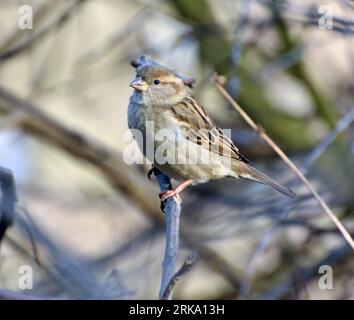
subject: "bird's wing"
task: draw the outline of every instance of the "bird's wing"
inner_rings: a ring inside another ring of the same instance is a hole
[[[242,162],[249,163],[250,161],[242,155],[240,153],[238,149],[228,137],[224,134],[223,130],[216,126],[208,116],[203,106],[192,96],[187,96],[179,103],[169,107],[169,110],[177,121],[178,125],[186,138],[187,139],[205,148],[207,148],[211,151],[225,156],[229,156],[234,159]]]

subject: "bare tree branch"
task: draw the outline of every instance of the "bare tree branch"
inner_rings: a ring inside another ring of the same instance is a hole
[[[276,225],[271,226],[262,236],[253,255],[252,256],[248,265],[245,276],[242,282],[241,289],[241,295],[244,299],[249,295],[252,285],[251,281],[256,272],[256,267],[254,263],[257,259],[265,250],[275,231],[281,226],[296,224],[298,225],[305,226],[311,230],[311,234],[314,235],[323,234],[329,232],[333,232],[337,230],[337,228],[333,229],[322,229],[308,224],[304,221],[291,221],[287,219],[290,211],[293,206],[289,206],[291,207],[284,210]],[[312,151],[306,158],[300,169],[305,175],[323,153],[338,136],[341,133],[347,129],[354,120],[354,109],[352,109],[339,121],[336,127],[328,136],[324,138],[322,142],[312,150]]]
[[[165,206],[166,216],[166,238],[165,253],[162,267],[163,266],[160,290],[159,296],[161,300],[164,293],[169,283],[173,277],[176,271],[177,260],[178,256],[179,244],[179,237],[180,219],[181,205],[174,197],[170,197],[172,198],[167,199]],[[159,182],[162,193],[171,189],[171,183],[169,177],[168,177],[159,171],[155,173]],[[172,300],[172,291],[171,289],[167,296],[167,300]]]
[[[186,258],[186,259],[184,263],[180,269],[175,273],[168,283],[160,299],[165,300],[169,300],[175,286],[178,281],[188,273],[189,273],[191,269],[195,263],[199,258],[198,252],[194,251]]]
[[[324,139],[322,141],[319,145],[314,148],[314,149],[306,159],[306,160],[301,169],[302,173],[303,172],[313,165],[314,163],[325,151],[338,136],[340,134],[344,131],[353,123],[354,119],[354,105],[351,110],[338,122],[334,130]]]

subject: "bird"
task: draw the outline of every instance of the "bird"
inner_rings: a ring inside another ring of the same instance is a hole
[[[248,159],[241,154],[239,150],[227,135],[211,119],[203,106],[190,92],[184,82],[173,70],[161,65],[148,65],[138,69],[135,79],[129,85],[135,90],[129,99],[128,112],[128,127],[132,130],[138,130],[141,134],[142,142],[138,143],[140,149],[146,158],[153,164],[153,168],[178,181],[183,181],[175,188],[159,194],[162,204],[169,198],[174,197],[180,201],[179,193],[189,185],[197,185],[212,180],[226,177],[243,178],[271,186],[284,195],[294,198],[295,193],[253,167]]]

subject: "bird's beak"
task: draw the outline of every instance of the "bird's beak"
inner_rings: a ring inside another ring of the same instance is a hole
[[[141,91],[147,91],[148,87],[147,83],[146,82],[141,79],[143,78],[138,77],[137,78],[133,80],[130,84],[130,86],[136,90]]]

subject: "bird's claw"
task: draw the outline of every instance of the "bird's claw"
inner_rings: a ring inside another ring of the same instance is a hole
[[[161,201],[160,204],[160,208],[163,213],[166,213],[166,207],[165,202]]]
[[[158,170],[154,167],[153,167],[148,171],[147,176],[149,180],[151,180],[151,176],[152,174],[156,175],[156,170]]]

